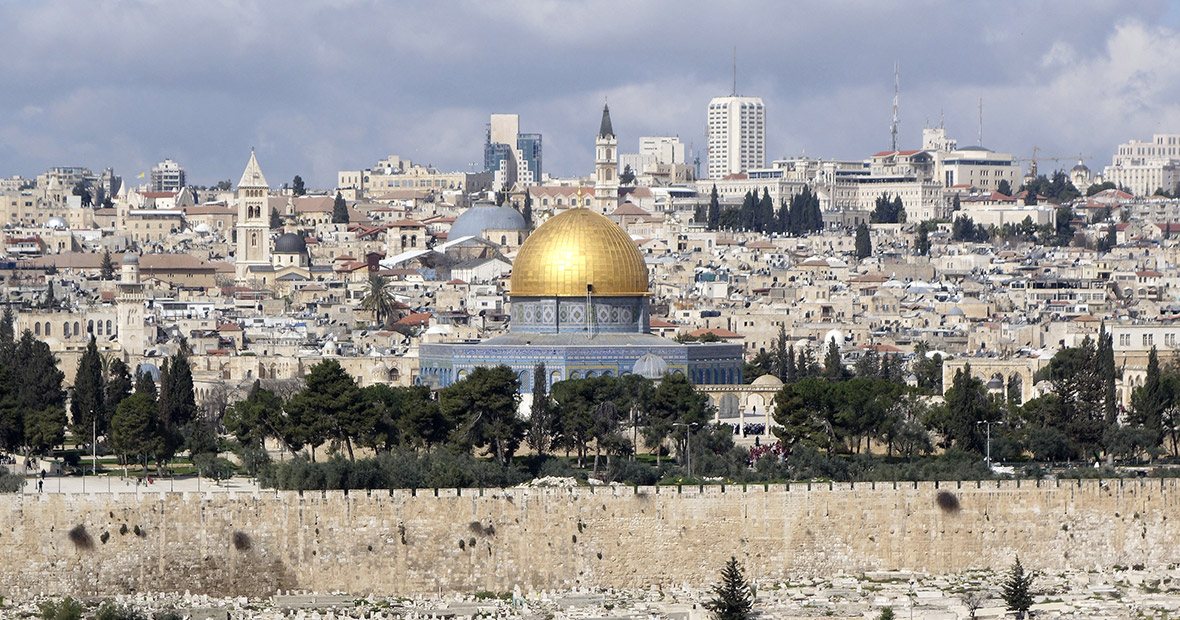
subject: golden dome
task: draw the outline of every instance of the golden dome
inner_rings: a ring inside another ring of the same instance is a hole
[[[585,208],[573,208],[549,219],[530,235],[519,249],[511,274],[510,291],[513,296],[557,297],[584,297],[589,283],[595,296],[635,296],[648,294],[648,271],[637,246],[622,228],[606,217]]]

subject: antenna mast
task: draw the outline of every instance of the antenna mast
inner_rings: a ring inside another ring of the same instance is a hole
[[[736,82],[737,71],[736,66],[736,44],[733,48],[733,87],[731,96],[737,97]]]
[[[983,101],[980,97],[978,107],[979,120],[978,141],[978,146],[982,147],[983,125]]]
[[[891,136],[891,148],[895,151],[899,148],[897,142],[899,119],[898,111],[899,103],[899,70],[898,63],[895,61],[895,91],[893,101],[893,117],[890,130]]]

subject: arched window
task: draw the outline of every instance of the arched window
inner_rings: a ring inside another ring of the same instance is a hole
[[[38,323],[34,323],[34,331],[35,335],[40,336],[41,334],[41,325],[38,321]]]
[[[506,235],[502,235],[501,238],[500,244],[503,245],[507,245],[507,239]]]
[[[76,321],[75,321],[73,325],[73,332],[76,336],[81,334],[80,327],[80,323]]]
[[[46,336],[50,336],[51,334],[51,323],[47,321],[45,323],[44,335]]]
[[[89,320],[87,324],[87,333],[92,334],[94,333],[94,322],[93,320]]]
[[[106,320],[106,331],[107,335],[111,335],[115,332],[112,331],[112,325],[110,320]]]

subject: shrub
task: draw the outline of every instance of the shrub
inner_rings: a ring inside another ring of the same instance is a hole
[[[133,607],[121,605],[108,601],[100,606],[95,616],[95,620],[147,620],[145,615]]]
[[[42,620],[80,620],[84,611],[80,602],[68,596],[58,601],[47,601],[39,605],[39,613],[38,617]]]
[[[607,477],[610,481],[636,485],[648,486],[657,484],[662,476],[662,471],[654,466],[635,461],[623,459],[615,459],[607,473]]]
[[[0,471],[0,493],[13,493],[20,492],[24,485],[25,480],[23,476],[10,473],[6,468]]]

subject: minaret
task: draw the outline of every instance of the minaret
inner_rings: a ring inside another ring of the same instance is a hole
[[[139,257],[131,252],[126,252],[122,258],[121,273],[116,300],[117,326],[118,340],[124,352],[132,356],[142,356],[145,352],[150,340],[149,336],[150,332],[146,322],[145,304],[146,300],[139,272]]]
[[[250,272],[253,267],[270,267],[269,213],[267,205],[268,184],[260,169],[252,148],[250,157],[239,183],[237,192],[238,214],[236,225],[237,245],[235,254],[236,272],[238,283],[244,283],[251,279]]]
[[[595,207],[601,213],[606,215],[614,211],[618,207],[619,187],[617,172],[617,141],[613,131],[608,105],[604,104],[602,119],[596,141],[595,186]]]

